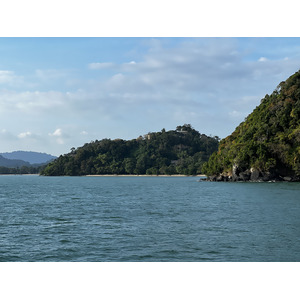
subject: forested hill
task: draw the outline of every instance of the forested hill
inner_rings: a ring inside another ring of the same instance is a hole
[[[240,124],[232,134],[221,141],[219,147],[218,151],[211,156],[208,163],[204,166],[203,170],[205,174],[209,175],[211,180],[241,180],[245,181],[250,180],[260,180],[264,181],[275,180],[296,181],[300,181],[300,70],[285,81],[280,83],[277,88],[271,95],[267,95],[261,100],[261,104],[255,108],[253,112]]]
[[[145,174],[150,175],[169,174],[167,175],[176,174],[195,175],[202,172],[201,168],[204,162],[208,160],[209,156],[218,149],[219,138],[206,136],[193,129],[189,123],[182,126],[177,126],[176,130],[167,131],[164,129],[160,132],[149,133],[136,139],[126,141],[121,139],[112,140],[108,139],[99,140],[94,141],[76,149],[72,148],[70,153],[61,156],[49,164],[41,173],[41,175],[55,176],[66,175],[90,175],[113,174]]]

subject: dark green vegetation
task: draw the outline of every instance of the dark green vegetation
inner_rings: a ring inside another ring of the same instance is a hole
[[[113,174],[135,174],[140,175],[144,174],[151,175],[168,174],[166,175],[176,174],[195,175],[201,173],[201,169],[203,164],[218,147],[219,137],[209,137],[193,129],[189,123],[178,127],[173,131],[167,131],[164,129],[160,132],[150,133],[135,139],[127,141],[120,139],[113,140],[105,139],[88,143],[83,146],[76,149],[72,148],[70,153],[60,157],[46,166],[41,175],[55,176],[66,175],[90,175]]]
[[[23,166],[14,168],[8,167],[0,166],[0,174],[39,174],[44,166],[35,166],[37,167],[31,166]]]
[[[267,95],[261,100],[261,104],[255,108],[253,112],[237,127],[233,133],[221,141],[217,152],[212,155],[207,163],[203,167],[203,172],[209,176],[211,180],[264,180],[276,180],[299,181],[300,177],[300,71],[298,71],[284,82],[280,83],[277,88],[271,95]]]

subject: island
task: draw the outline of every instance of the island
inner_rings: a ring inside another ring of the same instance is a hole
[[[300,70],[286,80],[280,83],[271,95],[267,95],[262,99],[260,104],[254,110],[235,130],[232,134],[221,140],[217,152],[213,153],[208,162],[203,165],[202,171],[208,176],[206,180],[215,181],[300,181]]]
[[[77,148],[72,148],[70,153],[62,155],[48,165],[41,171],[41,175],[50,176],[61,176],[106,175],[173,175],[177,174],[188,175],[194,175],[201,174],[203,164],[208,161],[210,155],[218,149],[219,137],[215,136],[209,136],[200,133],[189,124],[185,124],[182,126],[177,126],[175,130],[166,131],[164,128],[159,132],[150,132],[135,139],[129,140],[117,139],[113,140],[109,139],[96,140]]]

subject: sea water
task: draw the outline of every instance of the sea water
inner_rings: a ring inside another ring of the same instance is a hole
[[[111,261],[146,262],[174,262],[178,261],[191,262],[274,261],[300,261],[300,183],[240,183],[218,182],[199,182],[197,177],[120,177],[53,177],[31,176],[2,176],[0,178],[0,261],[19,261],[38,262],[58,261],[107,262]]]

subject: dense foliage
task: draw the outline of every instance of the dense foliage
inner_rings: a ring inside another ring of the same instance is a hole
[[[0,174],[39,174],[41,171],[43,167],[44,166],[23,166],[15,168],[8,167],[2,166],[0,166]]]
[[[219,137],[209,137],[193,129],[189,123],[178,127],[173,131],[166,131],[164,128],[161,132],[149,133],[136,139],[127,141],[120,139],[113,140],[107,139],[99,140],[94,141],[76,149],[72,148],[70,153],[59,157],[59,158],[47,165],[41,174],[50,176],[69,175],[90,175],[113,174],[145,174],[150,175],[169,174],[178,174],[193,175],[201,173],[201,169],[203,164],[218,147]]]
[[[255,108],[253,112],[239,125],[233,133],[221,141],[217,152],[212,155],[207,163],[203,167],[203,172],[208,175],[212,175],[225,174],[230,175],[234,166],[238,166],[243,170],[251,170],[255,169],[264,172],[270,172],[278,176],[294,176],[299,178],[300,174],[300,70],[283,82],[281,82],[275,91],[271,95],[267,95],[261,100],[261,104]]]

